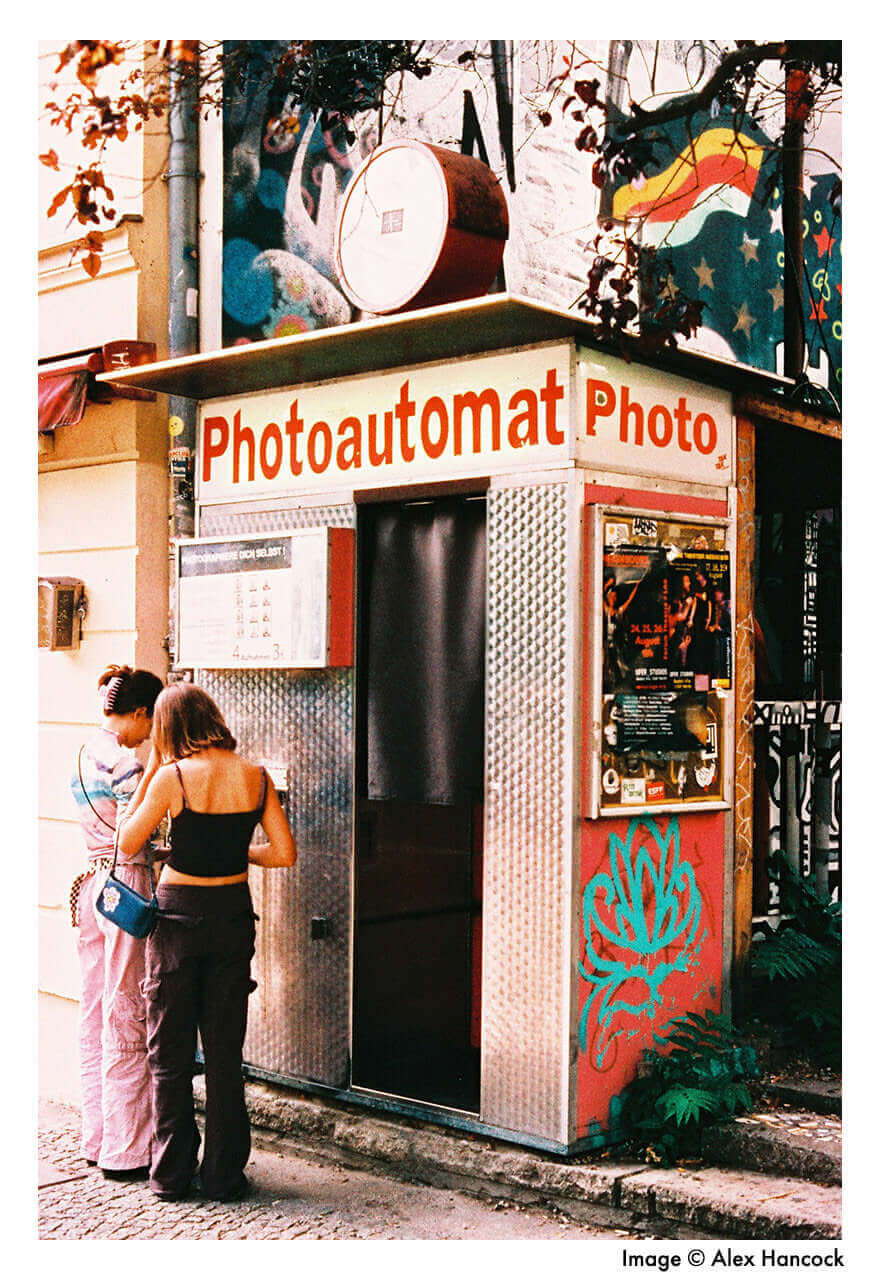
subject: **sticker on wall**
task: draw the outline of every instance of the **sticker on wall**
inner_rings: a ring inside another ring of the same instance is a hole
[[[605,793],[611,795],[616,795],[620,788],[620,779],[619,775],[615,769],[609,768],[604,773],[602,779],[602,786]]]
[[[627,523],[611,522],[607,522],[605,528],[605,537],[607,545],[614,546],[625,544],[629,542],[629,527]]]
[[[666,791],[664,782],[660,780],[647,781],[646,790],[646,799],[647,803],[659,803],[664,801],[666,797]]]
[[[705,761],[713,760],[717,759],[718,747],[717,722],[712,718],[707,718],[705,729],[706,731],[706,744],[704,748],[701,752],[701,758]]]
[[[709,788],[714,780],[716,771],[715,761],[711,761],[704,765],[695,767],[694,773],[697,784],[704,790]]]
[[[646,803],[646,780],[642,778],[635,779],[629,778],[621,780],[621,802],[625,804],[642,804]]]
[[[633,519],[633,533],[635,537],[644,537],[652,539],[656,539],[658,530],[657,521],[643,516],[635,516]]]
[[[168,432],[171,437],[176,437],[183,433],[184,429],[184,422],[179,416],[173,415],[169,418],[168,427]]]

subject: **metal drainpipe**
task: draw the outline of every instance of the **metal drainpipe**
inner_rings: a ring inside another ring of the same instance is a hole
[[[198,280],[198,208],[199,186],[198,109],[199,41],[173,41],[170,52],[169,162],[167,171],[169,230],[168,241],[169,263],[169,359],[199,351]],[[194,474],[196,407],[191,399],[171,395],[169,402],[170,537],[188,537],[194,534]]]

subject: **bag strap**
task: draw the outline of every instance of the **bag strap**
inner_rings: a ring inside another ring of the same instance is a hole
[[[78,773],[80,785],[87,802],[95,815],[103,825],[112,831],[116,831],[116,827],[107,822],[105,818],[96,810],[86,790],[82,774],[81,763],[82,754],[85,748],[85,743],[80,748],[78,756]]]

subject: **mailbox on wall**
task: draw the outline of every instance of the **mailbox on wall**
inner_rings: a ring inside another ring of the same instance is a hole
[[[279,668],[306,669],[350,666],[353,661],[353,607],[354,533],[350,528],[322,528],[238,537],[183,540],[176,544],[178,621],[178,662],[184,666],[205,669]]]
[[[51,650],[70,651],[78,649],[80,644],[82,618],[85,611],[84,585],[81,580],[69,577],[40,577],[38,584],[38,647]]]

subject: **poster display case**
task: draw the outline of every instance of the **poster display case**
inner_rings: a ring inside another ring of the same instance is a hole
[[[630,807],[720,805],[726,801],[726,740],[733,695],[733,651],[731,561],[726,523],[603,510],[598,521],[601,606],[601,761],[597,780],[600,812],[615,813]]]
[[[351,665],[353,658],[353,530],[345,528],[317,528],[247,536],[199,538],[176,543],[178,642],[178,661],[184,666],[207,669],[287,668],[310,669]]]

